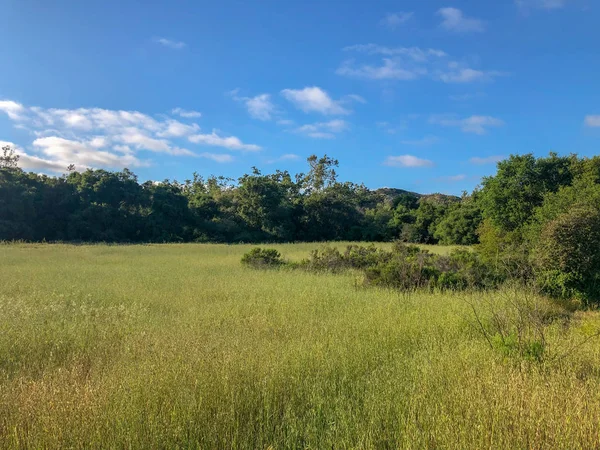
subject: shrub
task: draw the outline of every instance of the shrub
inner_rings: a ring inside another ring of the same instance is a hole
[[[268,268],[277,267],[283,265],[284,263],[279,252],[274,249],[264,249],[257,247],[250,250],[248,253],[244,254],[241,260],[242,264],[257,268]]]
[[[387,287],[406,291],[420,288],[462,290],[470,288],[485,289],[497,287],[503,278],[498,274],[475,253],[467,250],[456,250],[447,256],[435,255],[414,245],[409,245],[397,240],[389,251],[383,250],[373,246],[348,245],[343,253],[336,248],[328,246],[312,251],[309,258],[299,263],[302,268],[317,271],[340,272],[344,270],[355,269],[364,271],[364,281],[366,285]]]
[[[308,259],[301,262],[301,266],[308,269],[318,271],[327,271],[338,272],[347,268],[348,267],[341,253],[337,248],[325,245],[319,249],[312,250]]]
[[[546,224],[542,231],[533,256],[538,274],[538,280],[542,288],[551,295],[564,298],[575,297],[582,299],[585,303],[596,302],[600,299],[600,211],[596,209],[575,207]]]
[[[366,247],[357,245],[348,245],[342,254],[337,248],[329,246],[324,246],[311,252],[309,259],[303,261],[301,265],[306,268],[318,271],[326,271],[337,272],[348,269],[365,269],[375,265],[389,257],[388,253],[372,245]]]

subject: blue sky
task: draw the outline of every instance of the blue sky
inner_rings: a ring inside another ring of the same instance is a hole
[[[476,187],[482,175],[494,173],[496,160],[512,153],[574,153],[591,157],[600,145],[600,5],[594,0],[400,1],[268,0],[260,1],[4,0],[1,7],[0,52],[5,62],[0,77],[0,141],[12,144],[20,154],[24,169],[58,175],[72,162],[79,168],[133,169],[142,180],[187,179],[194,172],[238,177],[255,165],[265,172],[281,169],[304,172],[306,156],[327,154],[340,160],[340,179],[363,183],[372,188],[387,186],[419,191],[456,193]]]

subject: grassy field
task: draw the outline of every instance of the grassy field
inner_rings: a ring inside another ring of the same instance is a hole
[[[240,266],[240,257],[250,246],[200,245],[88,246],[0,244],[0,446],[8,448],[313,448],[598,448],[600,444],[600,342],[590,338],[600,329],[600,318],[596,312],[571,313],[543,299],[508,289],[493,293],[402,293],[358,287],[355,275],[322,275],[296,271],[256,271]],[[485,328],[499,316],[508,329],[523,320],[524,311],[543,311],[541,328],[523,332],[525,337],[542,333],[545,351],[543,359],[513,354],[497,344],[498,336],[485,336],[478,328],[480,320]],[[306,256],[315,244],[275,245],[285,257],[296,260]]]

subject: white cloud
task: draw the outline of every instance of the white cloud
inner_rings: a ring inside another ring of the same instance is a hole
[[[9,111],[8,117],[18,126],[30,131],[36,138],[28,148],[32,151],[22,151],[21,167],[61,172],[70,164],[75,164],[78,169],[86,167],[101,168],[143,167],[150,164],[150,160],[140,158],[140,152],[164,153],[173,156],[199,156],[222,162],[234,160],[230,155],[216,155],[209,153],[197,154],[182,145],[180,141],[216,146],[234,150],[246,150],[253,151],[261,149],[258,145],[244,143],[235,136],[221,137],[215,130],[211,133],[203,133],[197,123],[183,123],[170,117],[161,115],[155,118],[137,111],[111,110],[99,108],[58,109],[54,108],[27,107],[12,101],[6,100],[1,103],[2,111]],[[176,108],[174,114],[193,116],[198,114]]]
[[[348,128],[348,124],[343,120],[336,119],[330,121],[304,125],[294,130],[296,133],[303,134],[312,138],[325,139],[331,139],[335,137],[335,135],[344,131]]]
[[[534,9],[545,9],[550,10],[563,8],[566,4],[568,0],[515,0],[516,5],[523,10]]]
[[[7,100],[0,100],[0,111],[6,113],[11,120],[19,120],[23,117],[21,115],[26,109],[20,104],[13,101]]]
[[[350,94],[344,96],[341,101],[343,103],[348,103],[355,102],[363,104],[366,104],[367,102],[364,98],[359,95],[354,94]]]
[[[186,45],[184,42],[160,37],[154,39],[155,42],[169,48],[178,50],[179,49],[183,49]]]
[[[476,115],[461,119],[457,118],[454,116],[437,116],[433,115],[429,121],[430,123],[448,127],[460,127],[463,132],[482,135],[486,133],[490,127],[499,127],[504,125],[504,122],[500,119],[489,116],[480,116]]]
[[[244,104],[250,116],[256,119],[264,121],[271,121],[278,112],[274,104],[272,103],[270,94],[260,94],[253,97],[241,97],[238,95],[240,90],[241,89],[237,88],[227,93],[233,98],[233,99]]]
[[[428,146],[433,145],[439,142],[439,138],[438,138],[434,136],[427,136],[421,139],[411,140],[405,140],[401,141],[401,144],[411,146]]]
[[[433,167],[434,163],[430,160],[422,159],[412,155],[402,155],[400,156],[390,156],[385,160],[384,165],[392,167],[406,167],[410,168],[425,167]]]
[[[390,58],[383,58],[383,65],[378,66],[368,65],[363,65],[355,68],[352,61],[347,61],[335,72],[339,75],[355,78],[378,80],[404,80],[402,81],[414,80],[423,76],[429,72],[424,68],[406,68],[402,67],[401,62]]]
[[[287,126],[295,124],[293,120],[285,119],[281,119],[277,121],[277,122],[278,125]]]
[[[135,167],[147,165],[131,154],[125,154],[119,155],[103,150],[99,150],[87,141],[70,140],[54,136],[50,137],[40,138],[33,141],[33,146],[50,159],[42,159],[37,157],[31,158],[31,162],[40,164],[46,164],[48,168],[61,166],[64,171],[69,164],[75,164],[76,168],[93,167],[108,167],[112,168]]]
[[[301,156],[294,154],[285,154],[277,158],[266,161],[267,164],[271,164],[284,161],[292,161],[299,160]]]
[[[163,131],[157,133],[157,136],[164,137],[181,137],[190,135],[199,132],[200,128],[197,124],[187,125],[175,120],[167,120],[166,124],[167,128]]]
[[[248,98],[244,98],[243,100],[250,115],[252,117],[259,120],[266,121],[271,120],[273,115],[276,111],[275,105],[271,102],[269,94],[261,94],[254,97]]]
[[[483,21],[478,19],[466,17],[461,10],[453,7],[446,7],[438,10],[437,14],[441,16],[443,20],[441,26],[445,29],[450,31],[462,33],[471,32],[483,32],[485,29],[485,25]]]
[[[462,67],[456,62],[449,63],[449,70],[445,72],[439,72],[438,76],[440,80],[446,83],[465,83],[487,81],[492,81],[495,77],[506,76],[509,74],[498,71],[485,71],[477,70],[467,67]]]
[[[479,165],[494,164],[505,159],[505,157],[500,155],[492,155],[494,156],[482,157],[473,157],[468,161],[472,164]]]
[[[600,127],[600,115],[587,115],[585,119],[585,125],[589,127]]]
[[[380,24],[386,27],[393,29],[397,28],[397,27],[406,23],[414,16],[414,12],[399,12],[395,13],[387,13],[384,19],[381,20]]]
[[[281,91],[282,95],[299,109],[305,112],[317,112],[326,115],[346,115],[352,112],[344,107],[339,102],[332,99],[327,92],[316,86],[313,86],[298,90],[290,89],[285,89]]]
[[[171,110],[171,114],[181,116],[179,117],[188,118],[199,118],[203,115],[200,112],[192,110],[186,110],[178,107]]]
[[[372,44],[362,44],[345,47],[344,50],[372,56],[382,55],[376,62],[358,63],[353,59],[345,60],[335,72],[339,75],[354,78],[376,80],[394,80],[409,81],[426,77],[447,83],[468,83],[482,81],[493,81],[496,77],[510,75],[503,72],[492,70],[493,71],[478,70],[456,61],[449,61],[445,59],[450,55],[439,49],[412,47],[389,47]]]
[[[214,161],[220,163],[228,163],[234,161],[234,159],[232,155],[226,154],[219,154],[203,152],[198,155],[200,157],[213,160]]]
[[[234,136],[224,137],[219,136],[214,129],[211,134],[197,134],[189,136],[189,141],[195,143],[212,146],[227,148],[233,150],[238,150],[255,151],[262,150],[260,146],[252,144],[245,144],[238,138]]]
[[[370,43],[371,44],[361,44],[348,46],[343,49],[345,51],[352,51],[374,55],[377,54],[388,56],[405,56],[417,62],[424,62],[434,58],[440,58],[448,56],[444,51],[436,49],[422,49],[418,47],[388,47]]]

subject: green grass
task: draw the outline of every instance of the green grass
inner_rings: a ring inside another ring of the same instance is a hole
[[[508,289],[495,293],[404,293],[356,287],[355,275],[320,275],[297,271],[256,271],[242,267],[238,260],[251,246],[204,245],[86,246],[13,244],[0,247],[0,446],[11,448],[313,448],[594,448],[600,446],[600,342],[590,338],[600,328],[600,318],[596,312],[580,312],[542,326],[548,354],[542,362],[510,354],[497,347],[492,348],[477,327],[473,307],[486,327],[496,313],[507,323],[518,320],[522,311],[510,307],[524,296],[537,309],[562,317],[566,312],[545,300]],[[305,257],[315,244],[274,245],[290,260]]]

